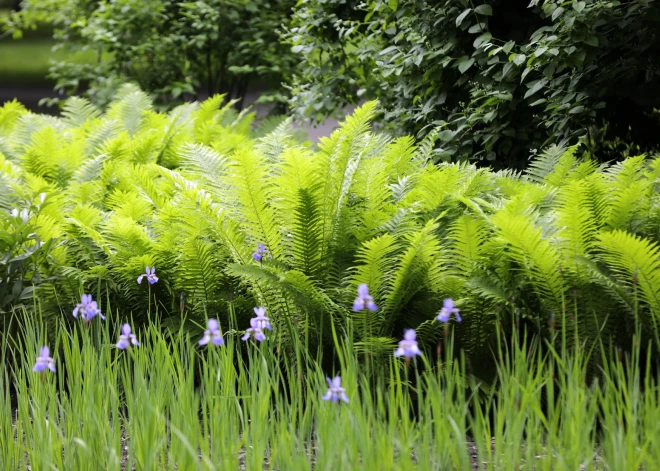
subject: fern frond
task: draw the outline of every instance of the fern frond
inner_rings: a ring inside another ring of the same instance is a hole
[[[148,95],[138,88],[130,84],[126,84],[116,94],[113,101],[110,105],[106,116],[111,119],[115,119],[122,124],[124,130],[126,130],[131,137],[138,132],[143,121],[145,112],[151,110],[153,106],[152,100]]]
[[[620,283],[633,289],[638,286],[640,291],[638,295],[640,300],[649,306],[651,312],[650,323],[656,336],[660,333],[658,329],[660,318],[660,249],[657,243],[648,240],[628,233],[624,231],[601,232],[599,239],[600,246],[602,250],[601,257],[613,272]]]
[[[267,174],[263,157],[253,150],[247,149],[238,151],[230,157],[226,180],[236,201],[237,205],[232,205],[231,210],[236,220],[242,222],[245,231],[251,239],[254,247],[259,243],[264,243],[274,258],[280,257],[281,253],[280,237],[279,232],[280,225],[270,202],[273,198],[274,189],[271,180]]]
[[[470,215],[463,215],[456,220],[450,228],[449,238],[453,241],[448,250],[450,259],[452,264],[455,268],[456,273],[462,276],[469,277],[482,260],[482,246],[486,237],[485,225],[482,220],[477,219]]]
[[[321,241],[321,223],[320,216],[316,202],[310,191],[306,189],[300,189],[298,193],[298,203],[295,210],[295,219],[292,244],[291,242],[291,248],[294,258],[294,266],[304,274],[312,279],[319,280],[320,276],[321,259],[320,255]]]
[[[9,135],[16,125],[20,117],[28,113],[27,109],[15,99],[5,103],[0,108],[0,135]]]
[[[560,272],[561,264],[559,254],[543,236],[541,228],[535,225],[530,218],[522,215],[512,214],[506,211],[501,211],[493,216],[493,223],[497,229],[497,234],[506,245],[509,256],[527,276],[533,288],[539,295],[548,312],[538,314],[547,315],[551,311],[562,312],[562,308],[566,289],[562,280]]]
[[[63,120],[72,127],[77,127],[81,126],[90,119],[98,118],[101,114],[99,110],[88,100],[84,98],[75,96],[66,100],[62,112]]]

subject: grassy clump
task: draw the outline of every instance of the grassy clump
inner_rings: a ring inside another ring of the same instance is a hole
[[[110,326],[121,320],[117,313],[104,322],[97,318],[89,325],[57,323],[47,331],[37,317],[20,317],[22,342],[3,337],[0,361],[9,366],[0,378],[0,465],[4,469],[121,469],[293,469],[436,470],[441,469],[534,470],[656,469],[660,462],[659,448],[652,445],[660,440],[660,396],[656,380],[641,366],[638,351],[610,357],[595,377],[588,376],[588,356],[583,348],[539,348],[539,343],[510,339],[498,352],[498,376],[492,388],[483,387],[468,374],[464,362],[425,354],[410,364],[390,357],[385,366],[369,372],[348,335],[335,333],[334,365],[323,370],[302,344],[296,343],[294,357],[283,355],[276,330],[262,343],[239,341],[241,326],[229,325],[223,347],[198,347],[201,328],[191,336],[183,331],[170,332],[155,324],[136,332],[141,345],[120,352],[114,345],[120,332]],[[323,376],[340,375],[350,401],[347,405],[320,400],[327,387]],[[29,371],[42,344],[52,345],[58,373]]]

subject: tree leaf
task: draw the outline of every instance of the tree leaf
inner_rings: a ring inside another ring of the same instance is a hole
[[[552,14],[552,20],[554,21],[566,10],[562,7],[559,7],[555,9]]]
[[[573,3],[573,8],[579,13],[581,13],[584,9],[586,5],[587,4],[583,1],[578,1],[574,0]]]
[[[584,110],[584,106],[580,105],[579,105],[570,109],[569,114],[576,114],[580,113]]]
[[[397,11],[398,7],[398,0],[388,0],[388,4],[389,8],[393,10],[393,11]]]
[[[458,69],[461,73],[462,74],[466,71],[474,64],[475,60],[474,58],[469,58],[466,56],[464,56],[459,59],[458,68]]]
[[[472,10],[473,9],[467,9],[461,13],[456,19],[456,26],[459,27],[463,21]]]
[[[534,83],[527,91],[524,96],[525,99],[532,95],[536,93],[540,90],[545,86],[547,82],[545,79],[541,79]]]
[[[491,16],[493,15],[493,11],[491,6],[487,4],[484,4],[477,6],[474,11],[478,14],[487,16]]]
[[[523,64],[524,63],[526,59],[526,55],[524,54],[515,54],[513,58],[513,63],[519,66]]]
[[[488,41],[492,38],[492,34],[490,32],[486,32],[477,37],[473,43],[473,47],[478,48],[483,44]]]
[[[594,36],[589,36],[584,40],[584,44],[585,43],[592,46],[597,47],[599,46],[599,41],[598,37]]]
[[[469,28],[468,33],[474,34],[477,33],[481,32],[485,32],[488,26],[484,23],[478,23]]]

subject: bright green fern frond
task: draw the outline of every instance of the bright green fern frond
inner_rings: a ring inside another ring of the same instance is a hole
[[[610,205],[607,220],[607,224],[613,229],[626,230],[634,232],[636,224],[635,220],[638,216],[647,212],[651,203],[650,198],[655,191],[652,182],[647,179],[645,175],[644,156],[630,158],[612,167],[608,173],[610,177],[609,183]]]
[[[423,289],[428,271],[440,251],[440,246],[434,232],[438,226],[436,222],[431,220],[422,228],[406,237],[407,246],[396,259],[395,269],[390,273],[391,278],[388,284],[382,308],[378,310],[383,319],[382,332],[389,332],[393,324],[401,314],[402,307],[417,293]]]
[[[82,125],[89,120],[100,116],[100,111],[88,100],[84,98],[75,96],[66,100],[62,112],[63,120],[72,127],[77,127]]]
[[[542,229],[534,224],[534,221],[527,216],[516,214],[512,214],[507,211],[499,211],[493,218],[493,222],[497,229],[497,234],[506,245],[509,256],[527,276],[533,288],[541,298],[541,302],[546,306],[547,312],[538,314],[544,316],[549,315],[550,311],[562,312],[564,296],[566,288],[560,274],[561,260],[557,252],[543,236]]]
[[[315,200],[310,191],[306,189],[300,189],[298,193],[298,203],[295,210],[295,219],[293,235],[293,239],[291,243],[291,247],[294,258],[294,266],[307,276],[314,280],[320,279],[320,275],[321,261],[320,257],[321,249],[321,221],[319,211]]]
[[[267,159],[274,162],[284,151],[296,144],[295,140],[293,137],[292,118],[287,118],[279,123],[272,131],[258,140],[257,149],[263,153]]]
[[[356,256],[358,264],[354,267],[351,279],[351,283],[355,288],[362,283],[366,283],[369,287],[372,294],[377,302],[380,302],[380,298],[383,286],[390,281],[391,274],[396,262],[395,254],[400,248],[396,238],[389,234],[384,234],[380,236],[363,243]]]
[[[127,84],[122,87],[118,92],[109,107],[106,117],[111,119],[115,119],[123,125],[123,129],[127,131],[131,137],[139,131],[140,127],[144,120],[144,113],[151,110],[153,106],[151,98],[145,93],[133,85]]]
[[[8,135],[16,125],[20,117],[28,113],[27,109],[15,99],[6,103],[0,107],[0,135]]]
[[[560,245],[565,256],[570,260],[574,260],[578,257],[588,257],[593,248],[598,228],[598,222],[593,213],[589,196],[590,183],[582,180],[574,180],[567,183],[559,192],[557,197],[559,204],[557,208],[557,224],[559,228]]]
[[[218,309],[218,302],[222,298],[218,295],[222,285],[223,276],[220,267],[224,265],[223,261],[219,254],[216,246],[200,238],[192,238],[180,248],[181,252],[179,256],[176,271],[176,289],[184,291],[192,304],[196,306],[199,311],[203,313],[205,308],[209,315]]]
[[[658,328],[660,324],[660,249],[657,243],[648,240],[623,231],[601,232],[599,240],[602,251],[601,256],[613,272],[620,283],[633,289],[639,288],[638,296],[640,300],[649,306],[652,315],[650,319],[652,324],[647,327],[653,327],[656,337],[659,333]]]
[[[554,184],[561,183],[561,181],[557,182],[558,178],[563,174],[567,174],[576,162],[574,156],[576,148],[567,149],[553,145],[548,148],[544,149],[539,156],[532,160],[526,172],[529,179],[538,183],[545,183]]]
[[[193,178],[198,180],[207,188],[213,192],[214,196],[222,196],[226,190],[226,186],[222,182],[222,176],[227,172],[227,160],[222,156],[212,149],[201,144],[186,144],[179,152],[180,157],[184,171],[191,173]]]
[[[480,263],[482,260],[482,245],[487,235],[485,225],[483,221],[467,214],[458,218],[452,225],[450,229],[450,238],[453,242],[449,249],[449,258],[457,274],[468,277]]]
[[[228,172],[226,182],[231,187],[230,192],[239,204],[230,208],[236,221],[242,221],[244,230],[251,239],[255,248],[258,242],[265,244],[273,257],[278,258],[281,254],[280,236],[279,232],[280,224],[270,203],[273,197],[274,188],[268,174],[263,156],[254,150],[246,149],[235,152],[229,160]]]

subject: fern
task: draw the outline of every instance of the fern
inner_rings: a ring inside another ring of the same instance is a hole
[[[600,247],[602,251],[601,256],[611,269],[621,285],[628,286],[634,290],[639,286],[639,299],[650,308],[649,325],[657,336],[660,317],[660,249],[657,244],[622,231],[603,232],[599,238]]]
[[[62,110],[62,114],[64,121],[74,128],[81,126],[90,119],[98,118],[101,114],[99,110],[85,98],[77,97],[72,97],[67,99]]]
[[[549,338],[550,313],[589,344],[600,339],[630,342],[636,321],[650,339],[658,336],[660,277],[658,237],[660,226],[660,158],[635,157],[614,165],[600,165],[576,155],[576,148],[546,148],[525,173],[509,171],[495,172],[466,163],[434,165],[433,135],[416,146],[412,137],[391,138],[373,133],[370,124],[378,110],[375,102],[363,105],[315,149],[301,144],[289,120],[270,120],[255,132],[250,130],[253,112],[237,113],[223,96],[181,106],[166,114],[153,110],[149,97],[131,85],[121,89],[106,113],[98,111],[82,99],[69,99],[60,118],[31,114],[15,103],[0,107],[0,211],[29,207],[35,235],[53,247],[36,268],[43,281],[37,291],[40,303],[53,313],[68,312],[81,291],[99,293],[102,299],[138,316],[150,306],[145,286],[135,281],[146,265],[156,265],[161,281],[150,288],[164,322],[172,324],[189,317],[199,324],[210,314],[237,329],[245,328],[254,306],[267,306],[284,352],[297,337],[313,348],[332,345],[332,328],[352,332],[359,348],[377,358],[389,354],[403,327],[418,328],[420,341],[430,349],[444,336],[444,328],[434,318],[446,297],[455,299],[464,321],[454,327],[456,347],[465,350],[473,365],[488,362],[499,328],[513,335],[512,315],[527,329]],[[351,304],[360,283],[366,283],[380,308],[376,311],[351,312]],[[252,256],[260,242],[266,245],[271,254],[258,263]]]

